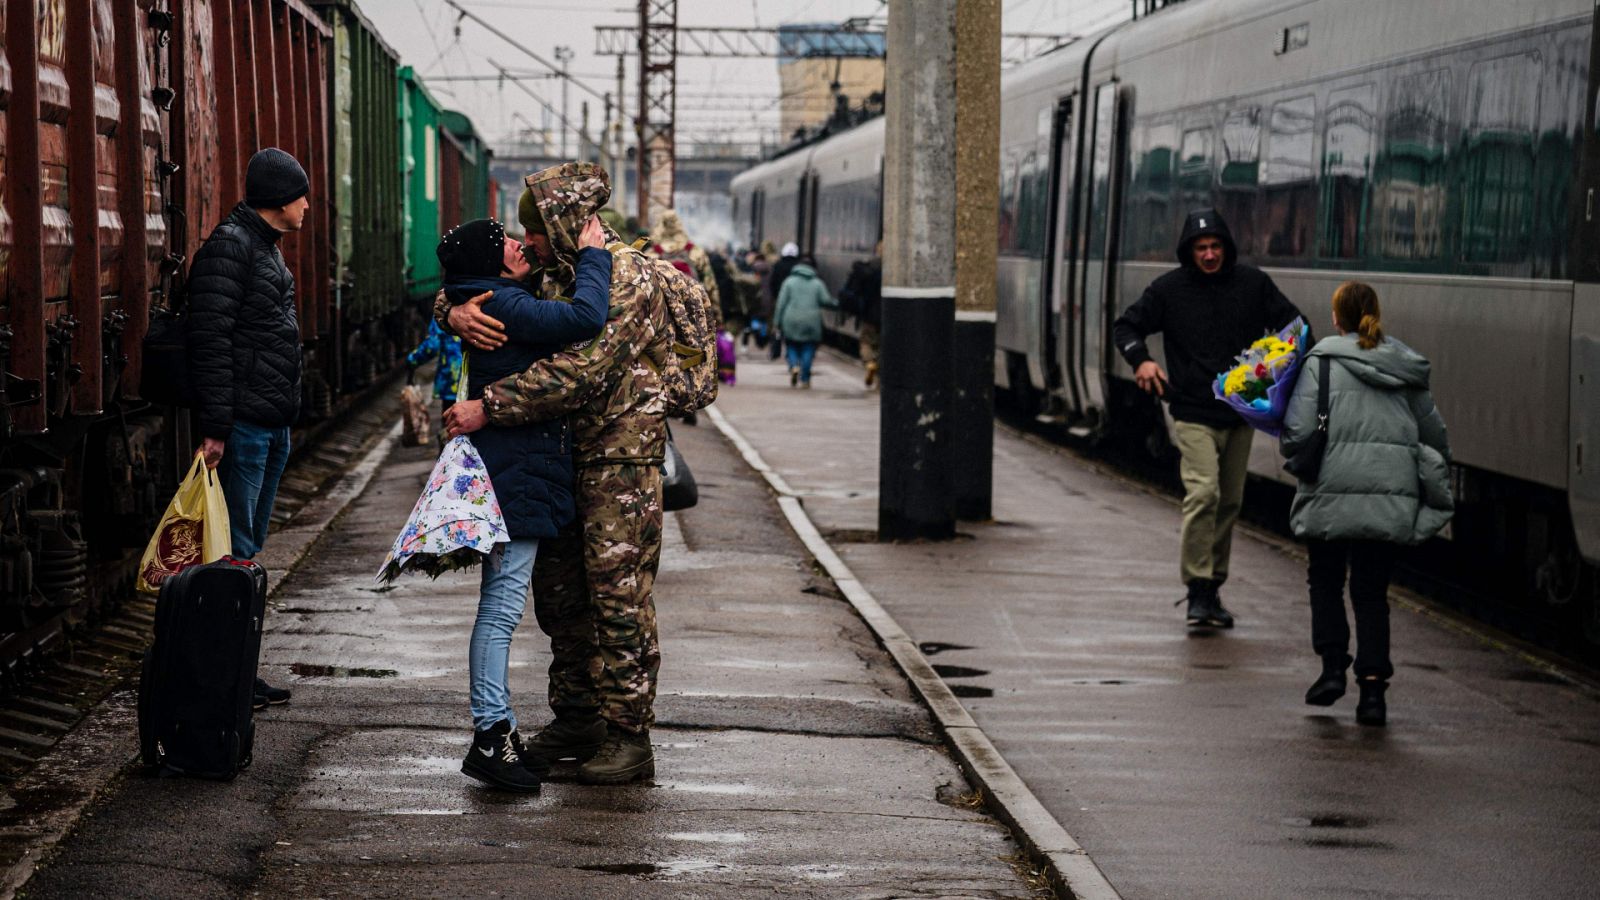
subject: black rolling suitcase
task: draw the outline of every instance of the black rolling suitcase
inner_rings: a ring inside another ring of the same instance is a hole
[[[137,698],[142,761],[171,773],[229,780],[250,762],[253,743],[252,700],[260,650],[267,581],[264,569],[252,562],[225,557],[217,562],[192,566],[166,579],[161,585],[155,619],[155,640],[145,659]]]

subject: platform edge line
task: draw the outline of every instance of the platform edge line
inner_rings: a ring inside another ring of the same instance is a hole
[[[802,502],[725,415],[713,407],[706,411],[719,432],[778,493],[778,503],[792,529],[871,630],[926,705],[964,772],[982,791],[990,807],[1034,857],[1044,865],[1048,879],[1058,896],[1080,900],[1121,900],[1121,896],[1095,862],[1035,796],[967,712],[918,647],[837,554],[806,513]]]

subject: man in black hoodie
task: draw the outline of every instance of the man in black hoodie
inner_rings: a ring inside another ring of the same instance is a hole
[[[1279,330],[1301,314],[1263,271],[1237,262],[1237,250],[1227,225],[1212,208],[1189,213],[1176,252],[1181,267],[1156,279],[1113,326],[1115,344],[1134,371],[1139,387],[1167,401],[1175,423],[1173,436],[1181,455],[1180,474],[1185,487],[1181,541],[1181,576],[1187,587],[1187,620],[1190,627],[1231,628],[1235,620],[1220,602],[1219,589],[1227,577],[1233,525],[1241,508],[1253,430],[1211,393],[1215,376],[1231,367],[1235,356],[1266,332]],[[1144,338],[1162,332],[1170,376],[1152,357]]]
[[[290,428],[300,412],[302,362],[293,277],[277,245],[282,235],[302,229],[309,206],[309,179],[300,164],[284,150],[269,147],[254,154],[246,167],[245,198],[210,234],[189,268],[187,351],[197,396],[195,424],[202,441],[199,450],[209,467],[217,469],[229,511],[233,557],[252,559],[265,543],[278,484],[289,457]],[[255,707],[289,702],[290,692],[256,679]]]

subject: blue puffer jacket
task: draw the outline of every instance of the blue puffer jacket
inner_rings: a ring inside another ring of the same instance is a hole
[[[523,283],[508,279],[479,277],[446,277],[445,288],[457,302],[491,291],[495,295],[483,305],[483,312],[505,324],[509,341],[494,351],[468,350],[466,398],[479,401],[488,385],[522,371],[572,343],[591,339],[600,332],[608,314],[612,257],[605,249],[589,248],[580,253],[573,301],[537,299]],[[511,538],[552,538],[575,517],[570,432],[565,418],[510,427],[488,426],[470,437],[484,460]]]

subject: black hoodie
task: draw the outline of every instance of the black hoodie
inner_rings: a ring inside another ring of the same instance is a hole
[[[1152,334],[1163,333],[1169,383],[1165,394],[1174,420],[1226,427],[1241,425],[1243,421],[1212,394],[1212,383],[1218,374],[1232,367],[1234,357],[1266,332],[1279,330],[1301,314],[1266,274],[1254,267],[1238,263],[1236,246],[1227,225],[1213,209],[1189,213],[1176,252],[1181,267],[1156,279],[1133,305],[1113,323],[1114,344],[1133,369],[1152,358],[1144,339]],[[1205,234],[1222,239],[1225,263],[1216,275],[1203,274],[1194,263],[1190,245]]]

